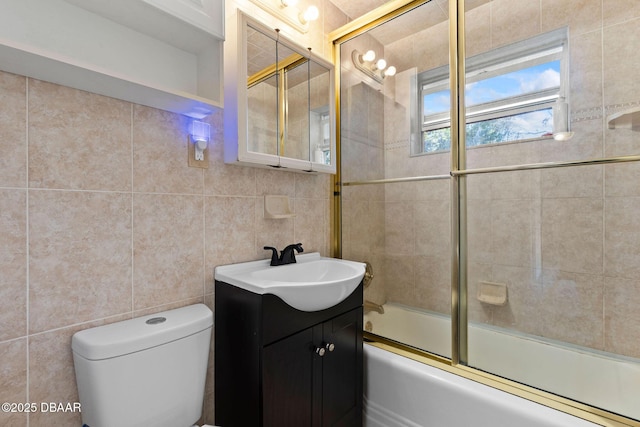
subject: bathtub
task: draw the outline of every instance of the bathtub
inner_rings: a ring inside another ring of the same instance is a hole
[[[365,427],[546,427],[593,427],[595,424],[456,375],[395,354],[370,345],[364,344],[365,364],[365,394],[364,409]]]
[[[591,426],[597,425],[561,412],[369,345],[365,345],[365,418],[369,427],[419,426],[423,427],[474,426]],[[469,328],[469,364],[499,375],[580,401],[593,404],[632,418],[640,418],[640,406],[638,402],[640,378],[640,364],[637,360],[612,357],[605,354],[542,340],[489,326],[471,324]],[[384,304],[384,314],[370,312],[365,315],[365,328],[371,332],[450,357],[450,322],[447,317],[397,304]]]

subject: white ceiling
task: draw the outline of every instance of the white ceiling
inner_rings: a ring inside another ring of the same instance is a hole
[[[424,5],[389,22],[370,31],[369,34],[385,45],[416,33],[431,26],[447,20],[448,16],[449,0],[432,0]],[[386,3],[392,3],[397,0],[329,0],[339,9],[351,19],[355,19],[377,8]],[[491,1],[492,0],[465,0],[465,10],[468,11]]]
[[[353,19],[357,18],[378,7],[389,1],[390,0],[330,0],[333,4],[350,18]]]
[[[369,31],[369,35],[373,37],[384,45],[392,43],[400,39],[407,37],[438,23],[446,21],[448,13],[448,0],[432,0],[432,1],[383,25],[377,27]],[[354,19],[359,17],[384,4],[395,0],[330,0],[334,5],[345,13],[349,18]]]

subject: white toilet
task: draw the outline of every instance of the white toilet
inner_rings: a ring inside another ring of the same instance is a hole
[[[83,425],[89,427],[191,427],[201,417],[213,319],[212,311],[202,303],[81,331],[73,335],[72,347]]]

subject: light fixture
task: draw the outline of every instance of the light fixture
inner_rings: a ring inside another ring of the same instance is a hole
[[[384,75],[390,77],[395,75],[397,70],[395,66],[390,66],[384,71]]]
[[[375,52],[372,50],[368,50],[361,58],[362,60],[368,62],[372,62],[375,60],[376,56]]]
[[[358,50],[352,50],[352,61],[355,67],[374,80],[379,83],[383,83],[384,78],[394,76],[397,71],[395,66],[391,66],[387,67],[387,62],[385,59],[381,58],[376,61],[376,53],[372,50],[368,50],[365,54],[361,54]]]
[[[254,4],[258,6],[276,18],[282,21],[295,29],[301,33],[307,33],[309,29],[309,22],[317,20],[319,16],[319,9],[313,5],[308,6],[305,10],[301,11],[296,7],[299,0],[249,0]]]
[[[553,139],[560,141],[565,141],[571,139],[574,133],[569,131],[568,105],[564,97],[559,97],[553,107]]]
[[[317,20],[319,16],[319,10],[316,6],[312,5],[311,5],[307,7],[304,12],[299,13],[299,17],[298,15],[299,21],[303,24],[307,24],[308,22]]]
[[[199,121],[194,120],[191,124],[190,129],[191,140],[194,145],[195,151],[195,160],[201,161],[204,160],[204,152],[207,148],[210,137],[210,124]]]

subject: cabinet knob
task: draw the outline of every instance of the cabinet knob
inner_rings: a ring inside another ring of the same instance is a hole
[[[326,350],[330,351],[328,352],[333,352],[335,349],[335,345],[332,343],[327,343],[325,346]]]
[[[315,352],[321,357],[323,357],[325,354],[325,348],[320,347],[316,347]]]

